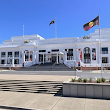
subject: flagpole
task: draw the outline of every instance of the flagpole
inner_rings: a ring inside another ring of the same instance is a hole
[[[55,38],[57,38],[57,34],[56,27],[56,15],[55,17]]]
[[[100,43],[100,56],[101,68],[101,76],[103,79],[103,74],[102,71],[103,73],[102,68],[102,54],[101,41],[101,36],[100,23],[100,18],[99,20],[99,31]],[[98,15],[99,17],[99,14]]]
[[[24,24],[23,26],[23,40],[24,40]],[[24,41],[23,41],[23,42],[24,42]]]

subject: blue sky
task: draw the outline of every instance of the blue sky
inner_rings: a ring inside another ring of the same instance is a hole
[[[23,23],[24,25],[24,34],[27,35],[38,34],[45,38],[45,39],[54,38],[55,36],[55,24],[52,24],[49,28],[49,24],[55,17],[56,15],[57,25],[57,36],[58,38],[67,37],[80,37],[86,35],[90,35],[88,34],[95,31],[95,29],[98,29],[98,26],[93,27],[93,28],[88,31],[84,31],[83,29],[83,25],[88,22],[95,18],[99,13],[100,15],[100,27],[103,28],[110,28],[109,24],[110,22],[110,0],[0,0],[0,45],[4,40],[9,39],[13,36],[19,36],[23,35]]]

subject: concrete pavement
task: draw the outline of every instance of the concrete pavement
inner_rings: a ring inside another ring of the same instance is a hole
[[[7,109],[8,110],[15,110],[15,108],[24,108],[24,110],[28,109],[41,110],[110,110],[110,100],[91,99],[82,98],[66,97],[61,97],[55,96],[51,94],[43,94],[29,93],[13,92],[0,91],[0,106],[1,104],[0,109],[2,110],[3,106],[5,108],[4,110],[6,110],[6,107]],[[9,107],[11,107],[11,109],[8,108]]]
[[[20,110],[18,109],[25,110],[31,109],[38,110],[110,110],[110,100],[93,99],[81,98],[70,97],[56,96],[53,94],[46,94],[36,93],[18,92],[4,91],[0,91],[0,110]],[[73,78],[73,76],[67,76],[43,75],[29,75],[5,74],[0,74],[0,80],[36,80],[43,81],[41,80],[54,81],[62,81]]]
[[[1,74],[5,74],[9,75],[7,74],[12,75],[28,75],[26,76],[31,75],[42,75],[49,76],[47,75],[52,76],[56,76],[54,77],[61,76],[69,76],[67,77],[71,76],[75,76],[76,73],[76,76],[83,78],[88,78],[88,80],[91,76],[94,80],[96,78],[94,77],[101,78],[101,73],[100,72],[98,73],[97,71],[93,71],[93,74],[92,71],[85,71],[81,72],[69,71],[3,71],[1,72],[0,73]],[[107,80],[110,79],[110,70],[104,70],[103,77],[107,79]]]

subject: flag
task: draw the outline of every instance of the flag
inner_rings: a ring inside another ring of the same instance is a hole
[[[55,22],[55,19],[51,21],[49,25],[49,26]]]
[[[88,23],[84,24],[83,27],[85,31],[87,31],[93,27],[93,26],[98,25],[99,25],[99,16],[97,16],[97,17]]]

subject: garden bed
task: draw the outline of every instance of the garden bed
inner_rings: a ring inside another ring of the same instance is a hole
[[[110,99],[110,85],[109,81],[108,81],[104,83],[97,83],[97,81],[87,81],[85,84],[83,81],[79,82],[78,81],[72,82],[71,78],[70,80],[63,82],[63,96],[77,97],[90,98],[97,98],[106,99]]]

